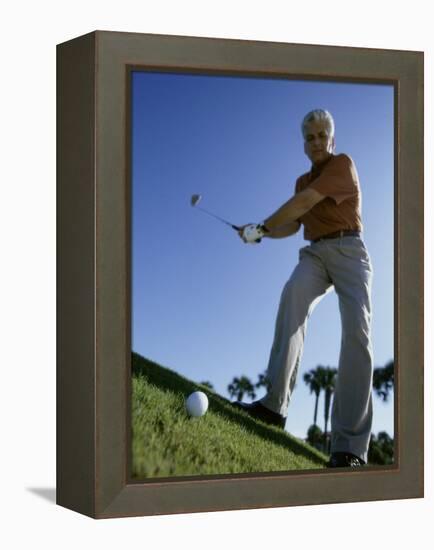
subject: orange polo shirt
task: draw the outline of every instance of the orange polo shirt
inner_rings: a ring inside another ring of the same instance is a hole
[[[310,172],[303,174],[296,180],[295,193],[302,191],[308,187],[314,189],[325,196],[326,198],[318,203],[309,211],[299,218],[304,227],[304,239],[312,240],[340,230],[355,230],[362,231],[363,227],[361,219],[361,193],[358,175],[353,161],[347,154],[334,155],[319,167],[313,166]]]

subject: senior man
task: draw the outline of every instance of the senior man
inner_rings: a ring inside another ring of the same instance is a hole
[[[366,464],[372,423],[372,384],[373,358],[370,333],[371,325],[371,297],[372,268],[369,255],[362,239],[361,194],[358,176],[353,160],[347,154],[335,154],[334,120],[328,111],[317,109],[305,115],[302,124],[304,151],[312,163],[311,169],[296,180],[295,195],[261,224],[249,224],[242,227],[238,233],[244,242],[254,242],[264,238],[282,238],[295,234],[302,224],[304,228],[304,238],[311,243],[300,249],[298,263],[282,292],[267,372],[269,388],[263,398],[250,404],[239,402],[234,404],[254,417],[284,428],[291,394],[293,390],[302,353],[307,321],[315,306],[325,294],[334,288],[338,296],[342,327],[341,348],[331,418],[331,454],[328,467],[357,467]]]

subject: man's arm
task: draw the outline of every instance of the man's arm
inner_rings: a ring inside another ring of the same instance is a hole
[[[316,204],[325,198],[325,196],[313,189],[308,188],[300,192],[295,195],[264,221],[264,225],[271,233],[282,226],[285,226],[293,222],[296,222],[300,217],[311,209]]]
[[[276,239],[285,238],[294,234],[299,230],[300,226],[300,222],[294,221],[279,227],[269,232],[264,234],[264,237]]]

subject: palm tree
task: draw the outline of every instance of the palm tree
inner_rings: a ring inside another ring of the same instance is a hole
[[[255,388],[259,389],[259,388],[263,387],[268,391],[270,388],[270,383],[267,376],[267,371],[265,371],[265,372],[258,375],[258,381],[255,385]]]
[[[235,396],[238,401],[241,401],[245,393],[246,394],[253,399],[255,399],[256,395],[253,384],[251,383],[250,379],[245,376],[241,376],[240,378],[234,377],[231,384],[229,384],[227,389],[229,394],[231,398]]]
[[[387,401],[390,394],[394,387],[394,360],[390,360],[384,367],[378,367],[374,369],[373,376],[373,387],[379,397],[385,402]]]
[[[324,441],[326,447],[327,437],[327,433],[328,423],[330,412],[331,398],[334,392],[337,372],[337,368],[325,367],[321,367],[322,371],[322,388],[325,392],[324,413],[325,426],[324,431]],[[328,446],[330,448],[330,441]]]
[[[322,387],[322,374],[320,369],[324,367],[319,366],[315,369],[312,369],[308,372],[304,374],[303,379],[305,383],[309,386],[310,392],[315,394],[314,422],[313,425],[317,427],[317,418],[318,406],[319,398]]]

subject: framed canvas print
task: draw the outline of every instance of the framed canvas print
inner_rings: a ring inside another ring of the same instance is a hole
[[[58,45],[58,220],[57,503],[95,518],[162,514],[423,497],[423,52],[413,52],[97,31]]]

